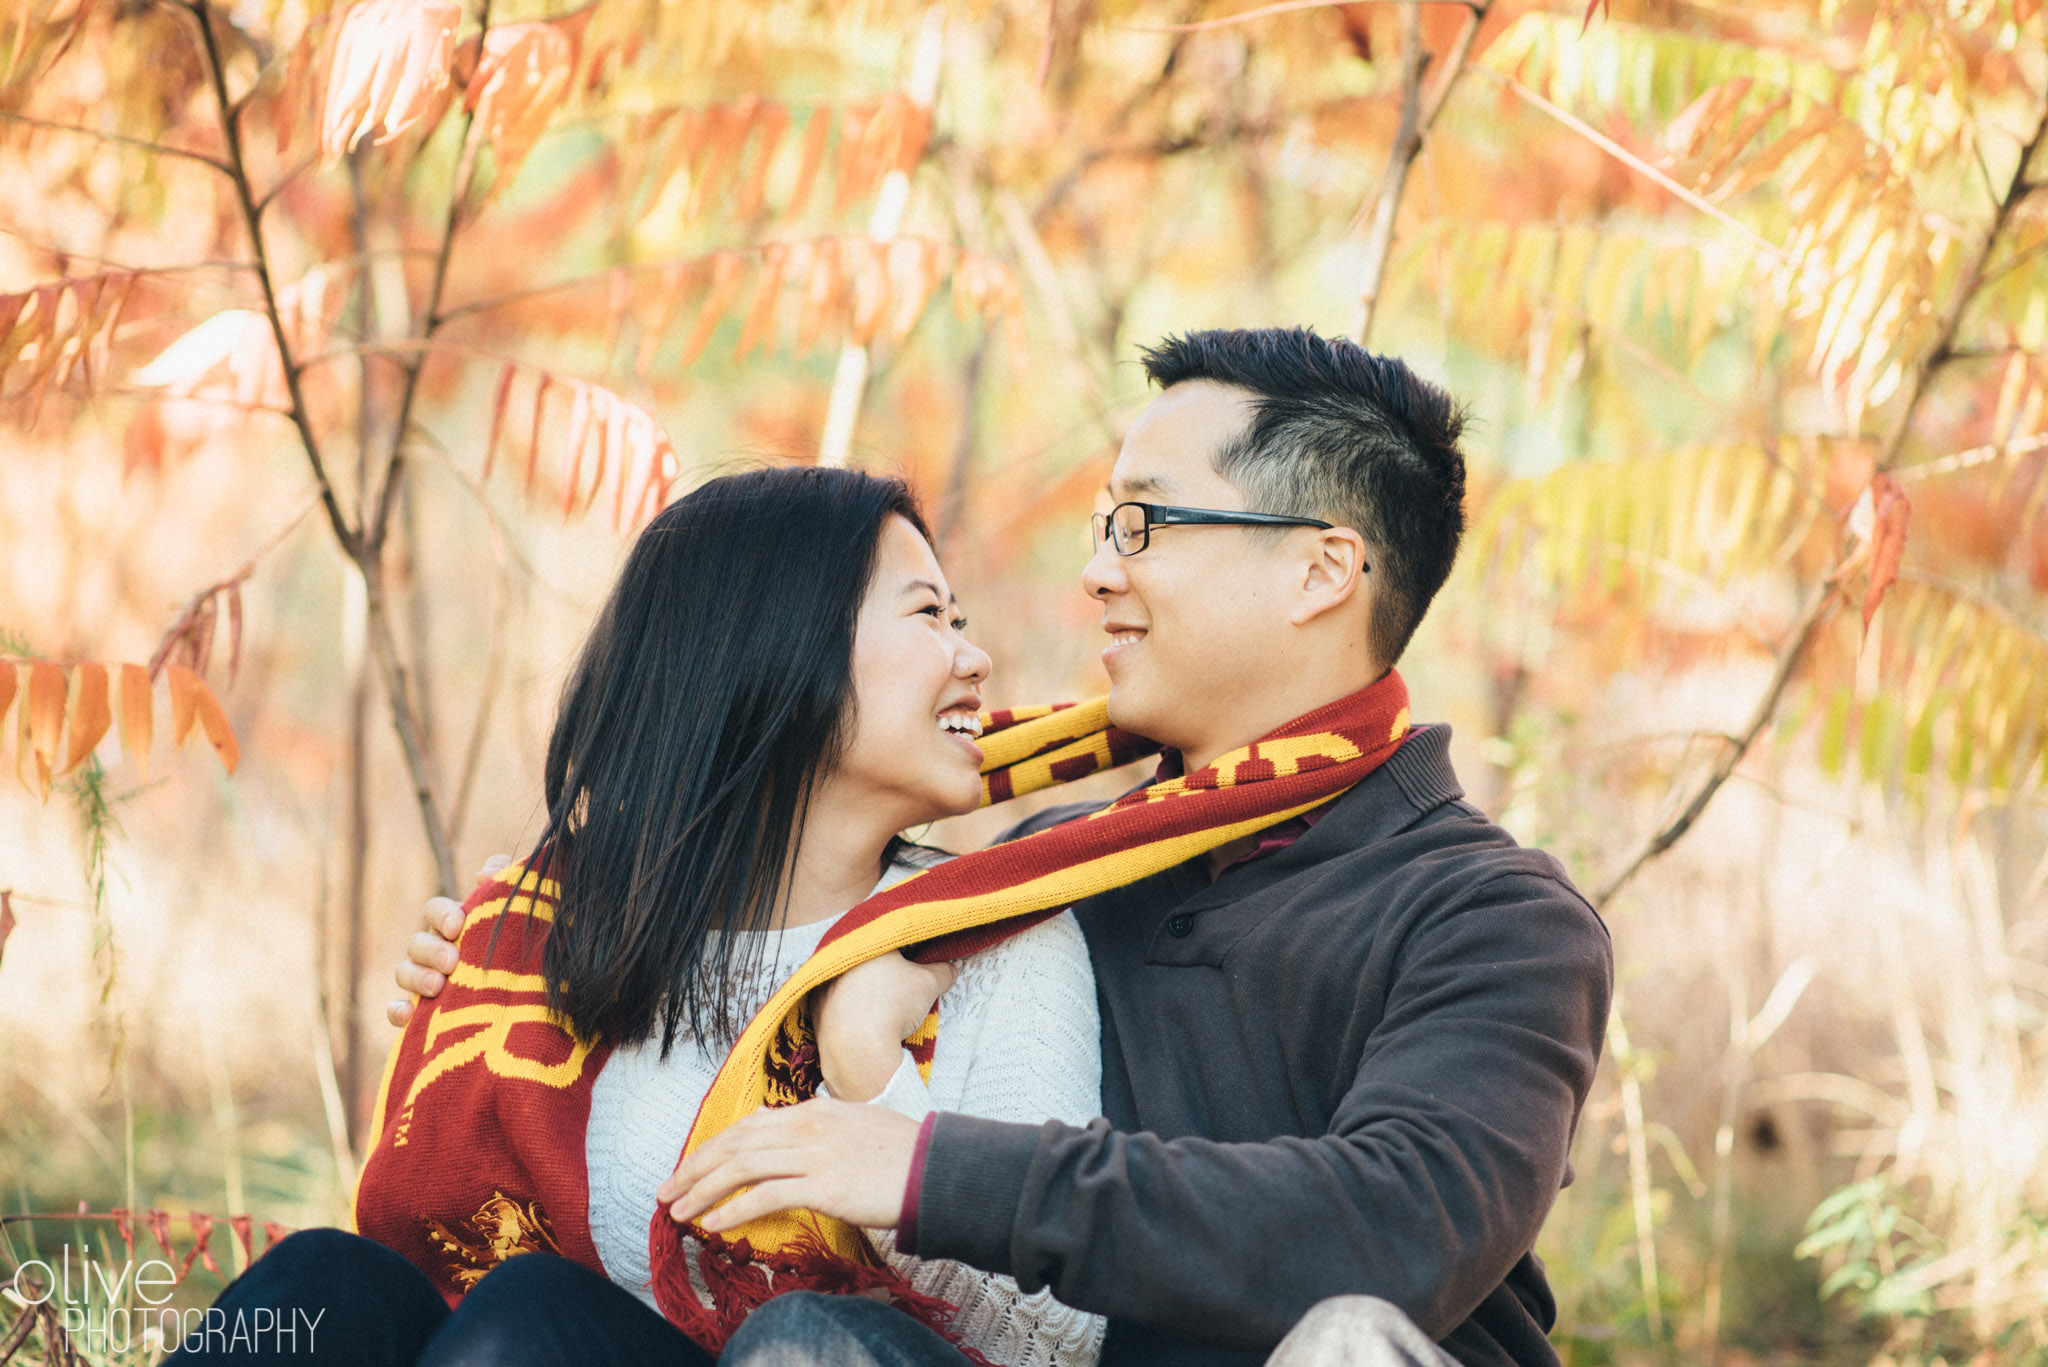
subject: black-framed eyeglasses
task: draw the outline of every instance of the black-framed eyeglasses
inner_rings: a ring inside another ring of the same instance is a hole
[[[1129,501],[1118,504],[1106,514],[1094,514],[1092,518],[1093,543],[1098,549],[1108,540],[1120,556],[1132,556],[1147,548],[1151,529],[1160,526],[1187,525],[1214,526],[1303,526],[1328,530],[1334,524],[1315,519],[1284,515],[1175,506]]]

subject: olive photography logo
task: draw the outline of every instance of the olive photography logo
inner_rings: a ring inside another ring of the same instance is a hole
[[[125,1353],[142,1344],[184,1344],[203,1351],[264,1353],[313,1352],[324,1309],[310,1315],[303,1310],[262,1307],[246,1312],[229,1312],[216,1307],[180,1307],[169,1304],[180,1277],[177,1269],[161,1257],[111,1262],[95,1256],[91,1248],[64,1243],[55,1254],[20,1262],[5,1286],[10,1298],[31,1314],[48,1310],[74,1345],[92,1353]]]

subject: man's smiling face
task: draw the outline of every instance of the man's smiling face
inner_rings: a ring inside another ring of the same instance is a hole
[[[1243,718],[1263,710],[1252,704],[1296,646],[1289,633],[1286,565],[1274,533],[1235,526],[1153,527],[1147,550],[1121,557],[1108,542],[1097,548],[1084,573],[1084,588],[1103,605],[1103,628],[1112,638],[1102,657],[1111,680],[1110,713],[1115,724],[1181,750],[1196,764],[1242,741]],[[1255,401],[1247,391],[1207,381],[1191,381],[1170,387],[1132,425],[1113,468],[1103,504],[1134,501],[1236,511],[1246,511],[1242,493],[1214,469],[1214,456],[1250,422]]]

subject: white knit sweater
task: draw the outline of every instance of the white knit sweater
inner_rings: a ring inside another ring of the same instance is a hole
[[[916,1118],[936,1108],[1005,1121],[1085,1123],[1100,1113],[1099,1016],[1091,968],[1081,932],[1070,914],[1063,914],[961,963],[959,978],[939,1003],[940,1030],[928,1088],[907,1056],[878,1102]],[[595,1080],[586,1140],[591,1235],[608,1275],[653,1307],[647,1235],[657,1185],[667,1177],[725,1052],[685,1036],[663,1060],[657,1041],[614,1051]],[[915,1286],[961,1307],[953,1326],[965,1342],[1005,1367],[1094,1367],[1105,1331],[1101,1318],[1065,1306],[1044,1292],[1024,1297],[1013,1280],[952,1262],[894,1254],[892,1233],[876,1231],[875,1242]],[[742,1015],[751,1014],[812,953],[831,921],[753,935],[738,957],[759,964],[736,995]],[[906,862],[893,868],[880,886],[887,887],[916,870]]]

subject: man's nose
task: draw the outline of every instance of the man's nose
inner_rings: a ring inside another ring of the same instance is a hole
[[[1104,598],[1113,593],[1121,593],[1127,590],[1128,581],[1123,565],[1124,557],[1116,553],[1112,544],[1107,539],[1098,547],[1084,569],[1082,580],[1084,591],[1093,597]]]

